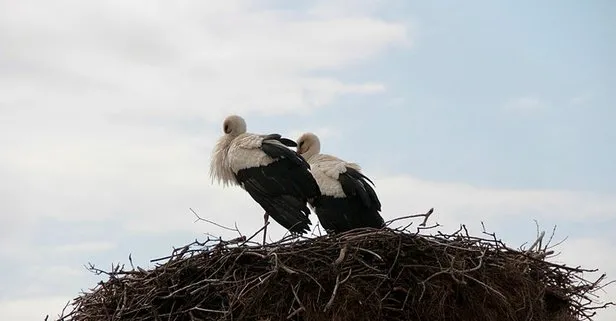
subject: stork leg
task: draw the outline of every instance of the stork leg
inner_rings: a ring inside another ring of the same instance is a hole
[[[264,217],[264,221],[263,238],[263,245],[265,245],[266,241],[267,226],[268,224],[269,214],[266,212],[265,211]]]

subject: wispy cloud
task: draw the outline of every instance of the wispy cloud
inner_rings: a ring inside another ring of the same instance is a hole
[[[291,138],[295,140],[299,138],[303,133],[308,132],[309,127],[309,131],[317,135],[321,140],[325,140],[333,138],[337,138],[341,136],[342,132],[341,129],[337,128],[329,127],[307,126],[303,129],[296,129],[292,130],[289,134],[289,138]]]
[[[570,99],[570,104],[576,106],[582,106],[586,105],[590,102],[591,102],[594,97],[593,93],[589,91],[585,91],[575,96]]]
[[[503,108],[508,111],[518,111],[525,112],[542,110],[548,107],[549,105],[548,103],[538,98],[532,97],[522,97],[514,99],[509,101],[504,104]]]
[[[62,308],[66,305],[69,300],[63,296],[45,296],[41,297],[24,299],[15,299],[3,301],[0,301],[0,309],[3,319],[8,320],[20,321],[33,320],[43,320],[48,314],[52,320],[53,319],[60,314]]]
[[[2,6],[2,30],[12,30],[0,35],[4,50],[11,54],[3,56],[4,65],[13,67],[3,72],[1,76],[9,80],[3,88],[2,100],[29,106],[43,105],[54,111],[50,116],[76,112],[121,113],[135,111],[145,114],[173,115],[186,114],[216,119],[229,110],[236,112],[259,111],[269,113],[283,113],[324,106],[338,95],[347,93],[366,94],[382,91],[384,85],[372,82],[345,83],[331,76],[306,76],[310,71],[337,70],[367,60],[392,45],[404,43],[408,38],[406,26],[368,16],[348,17],[316,17],[300,12],[261,9],[243,1],[226,1],[224,5],[211,6],[193,0],[182,6],[133,0],[120,5],[109,3],[62,1],[52,6],[45,1],[28,0]],[[39,15],[37,10],[43,10],[58,19],[48,19]]]
[[[59,254],[74,254],[80,252],[86,252],[91,253],[95,252],[106,251],[112,249],[117,245],[112,242],[101,241],[99,242],[86,242],[74,244],[68,244],[56,246],[53,247],[52,251]]]
[[[437,182],[423,180],[408,176],[375,177],[380,194],[384,200],[383,207],[385,215],[399,216],[410,209],[419,210],[437,205],[444,218],[463,220],[478,220],[493,219],[497,221],[509,217],[515,217],[523,213],[529,217],[541,217],[566,219],[575,222],[580,222],[590,220],[600,221],[613,219],[616,212],[616,202],[615,195],[603,195],[585,192],[549,190],[483,188],[461,183]],[[413,195],[412,199],[408,200],[408,195]]]

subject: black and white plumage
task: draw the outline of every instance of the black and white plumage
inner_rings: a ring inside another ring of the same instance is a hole
[[[311,166],[311,171],[319,186],[322,195],[310,200],[310,204],[314,209],[323,228],[329,233],[338,233],[357,228],[369,227],[380,228],[384,226],[384,221],[380,214],[381,204],[372,186],[373,182],[361,172],[359,164],[346,162],[336,157],[325,154],[320,154],[320,140],[314,133],[305,133],[297,141],[297,152],[304,157]]]
[[[251,196],[265,211],[265,221],[270,216],[281,225],[293,233],[302,234],[308,231],[310,223],[309,216],[310,210],[307,206],[307,199],[317,197],[320,193],[317,183],[309,171],[309,166],[305,159],[294,151],[288,148],[297,146],[295,142],[278,134],[262,135],[247,133],[245,120],[236,114],[226,118],[223,124],[224,134],[219,140],[214,150],[210,166],[210,176],[225,185],[238,185],[248,192]]]

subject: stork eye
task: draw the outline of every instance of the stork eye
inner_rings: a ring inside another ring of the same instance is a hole
[[[226,123],[224,126],[224,132],[226,133],[230,133],[230,130],[228,125]]]
[[[299,147],[302,147],[304,143],[304,141],[302,141],[299,143]]]

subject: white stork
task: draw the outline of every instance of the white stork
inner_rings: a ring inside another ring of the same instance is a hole
[[[218,141],[213,151],[210,167],[210,174],[212,181],[216,180],[224,186],[231,185],[240,185],[265,210],[264,219],[266,226],[269,216],[292,233],[297,234],[303,234],[309,230],[310,221],[308,217],[310,210],[307,206],[307,200],[320,195],[317,183],[309,171],[309,166],[303,157],[287,147],[296,147],[297,143],[278,134],[260,135],[246,132],[246,122],[241,116],[231,115],[224,120],[223,126],[224,134]],[[266,228],[264,228],[264,244],[265,242]]]
[[[336,157],[325,154],[320,154],[320,140],[314,133],[305,133],[297,141],[297,152],[305,158],[311,167],[311,171],[319,186],[322,195],[310,200],[310,204],[314,209],[321,224],[328,233],[338,233],[357,228],[367,227],[380,228],[384,226],[384,221],[380,214],[381,205],[376,193],[370,184],[374,185],[372,181],[361,173],[359,164],[346,162]]]

